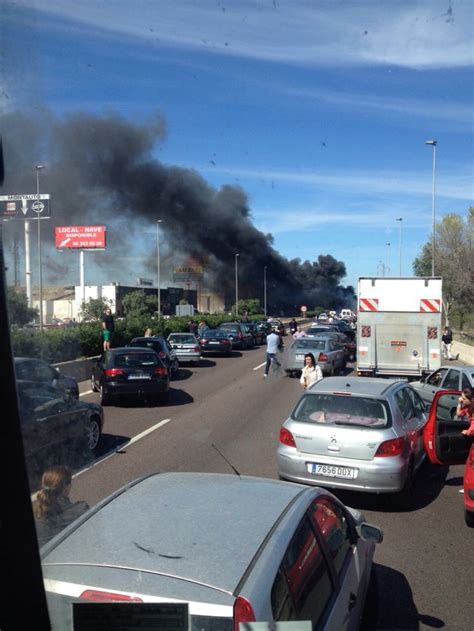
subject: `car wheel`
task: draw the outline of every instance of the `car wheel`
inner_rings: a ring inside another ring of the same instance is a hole
[[[108,396],[104,393],[104,389],[102,385],[101,384],[99,389],[100,397],[100,404],[103,406],[105,406],[109,404],[110,400]]]
[[[91,378],[91,388],[92,392],[98,392],[99,390],[96,385],[95,382],[93,375]]]
[[[468,527],[473,528],[474,528],[474,512],[469,511],[465,509],[464,514],[465,522]]]
[[[92,417],[89,421],[85,428],[85,440],[88,451],[94,451],[99,443],[101,435],[101,431],[99,419],[96,417]]]

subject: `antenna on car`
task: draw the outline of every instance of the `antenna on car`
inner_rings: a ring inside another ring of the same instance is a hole
[[[240,479],[241,475],[239,472],[232,464],[222,453],[217,447],[215,444],[211,443],[211,447],[213,447],[226,462],[239,477]]]

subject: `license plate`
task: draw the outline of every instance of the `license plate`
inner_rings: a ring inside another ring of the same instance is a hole
[[[297,354],[295,357],[297,361],[302,360],[300,361],[304,360],[304,354]]]
[[[146,374],[130,374],[128,377],[129,380],[139,380],[137,379],[144,380],[150,380],[151,378],[151,376],[150,375],[145,373]]]
[[[313,474],[318,475],[325,477],[348,479],[355,479],[357,474],[357,470],[353,468],[349,467],[340,466],[334,465],[329,465],[313,463],[308,463],[307,466],[309,472]]]
[[[210,345],[220,345],[220,343],[215,341],[211,341],[207,343]]]

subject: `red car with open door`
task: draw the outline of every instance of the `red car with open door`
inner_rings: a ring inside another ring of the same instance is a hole
[[[452,465],[465,463],[464,482],[465,522],[470,527],[474,527],[474,436],[465,436],[461,432],[469,427],[469,421],[457,417],[456,412],[460,391],[454,390],[443,390],[436,393],[430,410],[429,417],[423,431],[424,444],[428,459],[432,464]]]

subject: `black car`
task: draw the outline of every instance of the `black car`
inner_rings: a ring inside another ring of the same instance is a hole
[[[254,341],[254,345],[261,345],[265,343],[266,339],[266,333],[260,328],[259,328],[255,322],[246,322],[242,324],[249,330],[252,335]]]
[[[339,331],[343,333],[352,340],[354,341],[356,336],[356,332],[348,323],[343,320],[337,320],[333,321],[332,326],[335,326]]]
[[[77,381],[73,378],[64,375],[58,370],[42,360],[34,358],[14,357],[14,367],[17,380],[24,382],[30,382],[47,386],[58,387],[75,399],[79,399],[79,390]]]
[[[218,328],[226,331],[232,343],[232,347],[240,349],[252,348],[254,345],[253,337],[251,333],[245,327],[242,323],[233,323],[229,322],[220,324]]]
[[[92,390],[100,393],[101,405],[108,405],[112,399],[133,397],[148,401],[154,400],[166,404],[169,394],[169,376],[167,366],[155,351],[150,348],[134,347],[122,347],[106,351],[93,365],[91,383]]]
[[[179,371],[179,362],[175,351],[164,337],[160,336],[154,336],[150,337],[134,337],[126,347],[133,347],[152,348],[164,362],[168,369],[168,373],[170,378],[177,375]]]
[[[207,329],[204,334],[200,339],[201,353],[222,353],[228,355],[232,355],[232,342],[226,330],[220,329]]]
[[[104,417],[101,405],[78,400],[59,387],[37,382],[17,380],[18,401],[23,440],[29,472],[40,474],[47,464],[47,457],[53,457],[55,463],[63,464],[74,454],[93,452],[99,443],[103,428]]]

